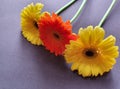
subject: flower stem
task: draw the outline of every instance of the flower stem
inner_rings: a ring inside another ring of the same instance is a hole
[[[58,15],[70,6],[75,2],[78,0],[71,0],[71,1],[61,8],[55,12],[57,15],[58,13]]]
[[[113,0],[111,4],[105,14],[101,20],[98,25],[99,26],[101,27],[105,21],[105,20],[108,16],[110,12],[115,4],[116,0]]]
[[[71,23],[75,21],[74,20],[78,17],[82,10],[84,6],[87,1],[88,0],[83,0],[82,4],[81,5],[78,10],[74,16],[70,21]]]

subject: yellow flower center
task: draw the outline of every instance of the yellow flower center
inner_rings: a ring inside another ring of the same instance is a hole
[[[38,29],[38,25],[36,21],[33,22],[35,27]]]
[[[84,56],[87,57],[91,58],[96,57],[98,53],[97,52],[95,49],[89,48],[88,49],[84,49],[83,52]]]
[[[57,33],[53,33],[53,35],[56,39],[60,39],[60,37]]]

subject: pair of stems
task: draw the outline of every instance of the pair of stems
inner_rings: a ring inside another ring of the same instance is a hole
[[[83,0],[83,1],[78,10],[71,20],[70,21],[71,23],[75,21],[75,20],[79,15],[82,11],[83,8],[87,1],[88,0]],[[58,14],[58,15],[70,6],[78,0],[71,0],[71,1],[61,8],[57,11],[56,10],[56,14]]]
[[[106,12],[103,17],[100,21],[98,25],[99,26],[101,27],[105,21],[109,14],[116,2],[116,0],[113,0],[111,4]],[[86,4],[87,0],[83,0],[82,4],[81,5],[76,13],[70,21],[72,24],[75,20],[79,15],[83,9],[84,5]],[[71,0],[71,1],[57,11],[56,10],[56,14],[60,14],[62,12],[70,6],[75,2],[78,0]]]

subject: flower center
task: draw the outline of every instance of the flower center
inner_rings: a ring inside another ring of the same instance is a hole
[[[56,39],[60,39],[60,37],[57,33],[53,33],[53,35]]]
[[[85,49],[84,51],[83,49],[83,54],[87,57],[91,58],[92,57],[96,57],[97,55],[97,51],[94,49]]]
[[[90,50],[87,50],[85,53],[85,55],[90,57],[94,56],[94,52]]]
[[[38,29],[38,25],[36,21],[33,22],[35,27]]]

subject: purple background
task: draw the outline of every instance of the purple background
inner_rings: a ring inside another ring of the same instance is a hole
[[[43,10],[44,11],[54,12],[71,0],[3,0],[1,1],[0,10],[0,89],[120,89],[120,58],[117,58],[117,62],[113,69],[108,73],[101,77],[93,78],[84,78],[70,71],[69,66],[65,62],[64,58],[61,56],[56,57],[55,55],[48,52],[44,47],[31,45],[21,34],[20,19],[20,13],[22,8],[32,2],[40,2],[44,4],[45,6]],[[113,0],[88,0],[88,1],[80,16],[76,19],[74,23],[72,23],[73,27],[73,32],[77,32],[80,27],[86,27],[90,25],[96,26],[99,22],[102,17],[112,1]],[[106,31],[106,36],[111,35],[111,34],[117,37],[117,45],[119,45],[120,47],[120,0],[118,0],[107,19],[106,20],[104,25],[103,26]],[[79,0],[68,9],[61,14],[64,20],[65,21],[72,18],[72,17],[76,12],[78,10],[80,3],[81,5],[82,0]]]

